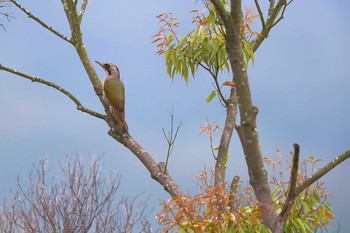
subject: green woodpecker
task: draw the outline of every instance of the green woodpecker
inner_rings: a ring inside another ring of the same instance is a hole
[[[101,63],[97,61],[95,62],[98,64],[105,70],[106,74],[103,81],[103,96],[105,100],[109,103],[111,113],[118,127],[118,130],[124,132],[128,132],[128,128],[127,124],[125,120],[125,91],[123,82],[120,78],[120,74],[119,70],[117,66],[111,63]]]

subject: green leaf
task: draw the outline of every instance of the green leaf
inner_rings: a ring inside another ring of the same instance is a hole
[[[208,104],[216,95],[216,91],[213,90],[209,95],[206,100],[206,104]]]
[[[246,40],[243,40],[243,45],[244,59],[246,67],[248,67],[249,60],[251,59],[252,60],[252,64],[253,66],[255,61],[254,54],[254,50],[253,52],[254,47],[252,43]]]
[[[300,201],[300,202],[303,207],[304,211],[307,212],[311,209],[310,208],[307,202],[303,200]]]
[[[174,38],[173,34],[169,34],[167,38],[167,43],[170,44],[173,40]]]
[[[316,204],[321,205],[321,201],[319,195],[316,193],[314,193],[313,198],[316,203]]]
[[[214,28],[215,22],[215,13],[214,9],[211,8],[209,14],[208,18],[208,22],[212,28],[213,26]]]
[[[170,60],[167,64],[167,72],[168,74],[171,78],[172,80],[174,77],[172,73],[172,64]]]

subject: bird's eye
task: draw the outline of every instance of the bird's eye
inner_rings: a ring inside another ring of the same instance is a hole
[[[109,65],[108,63],[104,65],[108,68],[110,67],[110,64]]]

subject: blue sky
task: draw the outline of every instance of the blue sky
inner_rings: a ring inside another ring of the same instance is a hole
[[[350,32],[348,28],[350,3],[346,1],[301,1],[295,0],[286,11],[285,18],[276,26],[257,52],[255,66],[249,70],[249,74],[254,103],[259,107],[258,126],[263,154],[267,156],[276,156],[275,149],[281,150],[286,156],[292,148],[293,143],[300,143],[302,159],[312,155],[323,159],[324,164],[350,147],[350,106],[348,102],[350,98]],[[173,107],[176,121],[183,121],[169,169],[175,180],[186,190],[194,192],[196,183],[195,178],[204,166],[211,167],[214,163],[211,156],[207,137],[198,135],[200,126],[204,124],[206,118],[223,125],[225,111],[216,100],[206,105],[205,100],[212,88],[210,77],[201,70],[195,79],[190,79],[188,85],[178,76],[173,82],[167,75],[162,57],[155,56],[156,48],[151,43],[151,37],[160,28],[155,16],[163,12],[171,12],[180,19],[183,34],[191,29],[189,10],[195,8],[194,1],[112,1],[102,0],[89,2],[82,27],[85,44],[91,60],[110,61],[118,65],[126,88],[126,118],[132,135],[158,161],[164,160],[167,147],[161,130],[169,125],[168,111]],[[146,191],[151,195],[151,203],[168,197],[161,187],[151,179],[147,171],[130,152],[107,135],[108,128],[102,121],[77,111],[74,105],[68,98],[54,90],[1,71],[0,72],[0,198],[9,197],[11,189],[15,188],[17,173],[24,180],[31,168],[43,156],[48,156],[50,173],[55,174],[58,169],[57,161],[63,161],[66,155],[77,153],[87,160],[92,154],[103,155],[106,172],[114,169],[122,175],[122,192],[133,195]],[[101,112],[102,108],[96,97],[80,62],[72,47],[44,29],[13,7],[15,18],[9,23],[5,21],[6,31],[0,31],[0,63],[29,74],[55,82],[76,95],[85,106]],[[346,181],[349,174],[350,162],[346,161],[323,178],[329,190],[336,197],[331,200],[337,220],[341,225],[342,232],[350,231],[347,221],[350,204],[350,184]],[[30,4],[20,1],[33,13],[65,35],[69,35],[69,28],[59,1],[48,2],[34,1]],[[243,180],[247,181],[247,172],[241,148],[236,134],[233,139],[228,167],[228,178],[238,174]],[[96,65],[97,73],[103,78],[104,72]],[[222,81],[229,78],[228,74],[223,74]]]

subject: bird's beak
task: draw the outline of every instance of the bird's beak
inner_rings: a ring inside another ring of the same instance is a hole
[[[106,70],[105,67],[106,66],[102,63],[97,61],[94,61],[101,66],[104,70]]]

